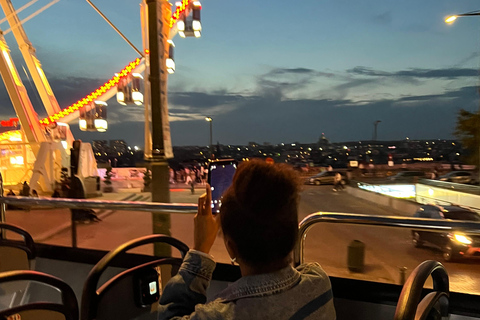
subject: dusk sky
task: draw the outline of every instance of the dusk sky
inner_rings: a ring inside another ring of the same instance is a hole
[[[444,24],[444,18],[451,14],[480,10],[480,2],[473,0],[368,0],[360,1],[326,0],[279,1],[267,0],[203,0],[202,5],[202,37],[198,39],[174,37],[176,73],[169,77],[169,106],[173,145],[207,145],[209,141],[209,125],[204,119],[206,115],[213,118],[213,139],[223,144],[246,144],[250,141],[261,143],[315,142],[323,132],[333,142],[372,139],[374,121],[381,120],[378,126],[378,140],[425,139],[452,139],[457,113],[460,108],[475,112],[479,109],[480,16],[459,18],[453,25]],[[61,0],[23,25],[34,47],[61,107],[66,107],[91,92],[136,58],[137,54],[85,1]],[[79,131],[77,122],[70,123],[74,136],[85,141],[97,140],[122,139],[131,145],[143,146],[143,107],[119,105],[114,98],[108,101],[109,130],[105,133],[87,133]],[[138,48],[142,49],[139,0],[92,0],[99,8]],[[39,98],[23,71],[24,63],[12,33],[4,35],[39,116],[46,115]],[[14,118],[15,112],[2,81],[0,87],[0,119]],[[19,14],[22,20],[52,0],[40,0]],[[12,0],[14,7],[18,9],[30,0]],[[1,22],[0,29],[5,32],[10,28],[7,22]],[[0,21],[5,15],[0,11]]]

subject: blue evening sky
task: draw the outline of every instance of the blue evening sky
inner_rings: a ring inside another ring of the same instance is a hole
[[[452,26],[442,22],[448,14],[480,10],[480,2],[472,0],[406,0],[402,1],[382,0],[347,1],[342,0],[262,1],[203,0],[202,5],[202,39],[174,37],[177,72],[169,78],[169,105],[173,145],[207,145],[209,141],[209,124],[203,120],[206,115],[213,118],[214,140],[224,144],[245,144],[250,141],[275,143],[286,142],[315,142],[323,132],[332,142],[372,139],[373,121],[382,120],[378,127],[378,139],[453,139],[456,116],[460,107],[474,112],[479,109],[480,16],[459,18]],[[23,25],[62,108],[90,93],[138,55],[85,1],[61,0]],[[70,123],[75,136],[84,140],[123,139],[132,145],[143,145],[143,108],[121,106],[112,98],[108,107],[109,130],[105,133],[87,133],[78,131],[78,123]],[[138,48],[142,49],[139,0],[92,0],[98,7]],[[7,33],[5,37],[39,116],[44,116],[45,112],[23,70],[24,63],[12,33]],[[15,113],[2,82],[0,88],[0,115],[2,119],[12,117]],[[39,0],[18,15],[23,19],[51,1]],[[18,9],[29,0],[12,0],[14,7]],[[4,32],[10,28],[4,21],[0,26]]]

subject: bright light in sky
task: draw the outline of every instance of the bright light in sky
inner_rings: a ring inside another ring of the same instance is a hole
[[[314,0],[297,1],[249,0],[240,1],[206,0],[202,2],[202,38],[175,38],[175,74],[169,76],[169,105],[173,145],[205,145],[208,139],[203,117],[210,115],[215,118],[215,134],[220,143],[245,144],[249,141],[289,142],[316,142],[323,131],[331,141],[368,140],[372,135],[371,123],[381,117],[382,125],[378,139],[403,139],[452,138],[456,115],[460,107],[475,112],[479,106],[477,94],[480,44],[477,36],[480,29],[480,17],[461,18],[452,25],[445,24],[444,19],[448,15],[479,10],[480,4],[473,0],[404,1],[396,2],[377,0],[356,1]],[[62,0],[25,23],[24,27],[61,107],[66,107],[97,88],[138,55],[85,1]],[[109,103],[109,128],[105,134],[73,132],[84,140],[103,139],[123,139],[132,144],[143,145],[143,107],[120,106],[113,98]],[[94,0],[95,4],[126,36],[137,48],[142,49],[139,0]],[[0,86],[0,113],[4,119],[15,115],[2,82]],[[9,33],[5,37],[18,70],[24,64],[13,35]],[[40,117],[46,116],[41,104],[22,71],[21,76]],[[20,19],[24,19],[44,5],[34,4],[19,13]],[[28,0],[18,0],[13,2],[17,9],[26,4]],[[3,31],[10,28],[4,21],[0,26]],[[5,17],[0,11],[0,21]]]

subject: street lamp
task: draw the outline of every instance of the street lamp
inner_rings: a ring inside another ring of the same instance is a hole
[[[211,156],[213,155],[213,151],[212,136],[212,129],[213,119],[210,117],[205,117],[205,121],[209,122],[210,124],[210,150]]]
[[[474,11],[466,13],[453,15],[447,17],[445,20],[446,23],[451,24],[459,17],[472,16],[476,16],[480,15],[480,10],[478,11]]]
[[[461,14],[452,15],[447,17],[445,20],[446,23],[451,24],[459,17],[476,16],[480,16],[480,10],[476,10],[478,11],[473,11]],[[479,132],[477,133],[479,141],[478,160],[479,161],[477,166],[479,177],[479,182],[480,180],[480,125],[478,125],[478,128]],[[479,107],[478,115],[479,117],[479,122],[480,120],[480,105]]]
[[[381,120],[376,120],[374,123],[374,128],[373,141],[376,141],[377,137],[377,127],[379,122],[380,124]]]

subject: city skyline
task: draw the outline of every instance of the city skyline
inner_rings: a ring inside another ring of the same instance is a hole
[[[246,144],[250,141],[278,143],[299,141],[314,142],[324,132],[332,142],[362,140],[371,140],[375,121],[379,120],[377,140],[428,139],[452,139],[457,112],[461,107],[475,113],[479,108],[478,95],[480,41],[476,40],[480,23],[480,17],[461,18],[453,25],[446,25],[442,20],[449,14],[466,12],[480,9],[475,1],[425,1],[420,4],[414,1],[398,3],[374,0],[358,3],[307,0],[300,3],[270,0],[259,2],[249,0],[239,3],[216,0],[204,0],[202,4],[202,39],[183,39],[175,37],[177,71],[169,79],[169,102],[173,145],[209,145],[209,128],[204,116],[213,117],[213,141],[225,144]],[[76,3],[61,1],[23,25],[37,53],[61,107],[65,107],[86,95],[136,57],[136,53],[100,18],[86,2]],[[70,123],[75,137],[83,140],[122,139],[133,145],[143,145],[143,107],[122,107],[111,98],[108,109],[109,129],[105,134],[80,132],[76,123]],[[138,2],[105,0],[96,4],[137,47],[141,49],[141,35]],[[2,82],[0,86],[0,116],[4,119],[15,115]],[[5,35],[18,70],[23,73],[23,63],[12,33]],[[37,111],[41,117],[44,112],[28,81],[24,80]],[[19,15],[23,18],[42,6],[37,4]],[[27,1],[13,2],[17,9]],[[0,28],[5,31],[9,25],[2,23]]]

